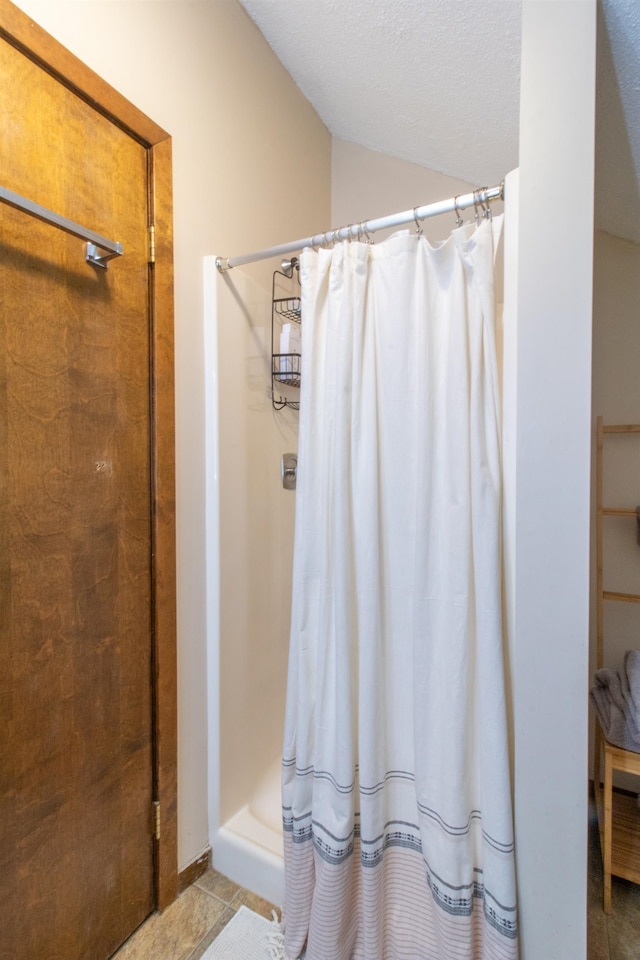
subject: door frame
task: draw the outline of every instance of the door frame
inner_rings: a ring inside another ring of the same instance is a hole
[[[161,819],[159,838],[154,840],[154,867],[156,907],[161,910],[175,900],[178,890],[177,839],[177,726],[175,484],[174,346],[172,194],[171,137],[39,26],[9,0],[0,0],[0,37],[9,43],[143,145],[148,153],[155,232],[155,258],[149,265],[151,376],[151,472],[153,680],[154,799],[160,802]]]

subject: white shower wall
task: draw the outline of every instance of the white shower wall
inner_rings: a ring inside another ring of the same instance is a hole
[[[237,269],[220,276],[212,257],[206,258],[204,271],[207,450],[207,578],[209,599],[208,638],[210,840],[215,868],[275,903],[282,900],[282,881],[279,773],[283,729],[293,544],[294,492],[282,488],[281,456],[297,450],[297,413],[289,409],[274,411],[270,398],[271,342],[271,290]]]

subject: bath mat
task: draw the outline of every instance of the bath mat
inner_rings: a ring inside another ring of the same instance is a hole
[[[270,951],[270,944],[273,940],[274,935],[278,936],[278,924],[258,915],[243,904],[202,956],[201,960],[265,960],[273,955]]]

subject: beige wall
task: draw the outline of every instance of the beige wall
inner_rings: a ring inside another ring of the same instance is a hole
[[[274,410],[268,392],[271,370],[271,286],[251,279],[241,267],[215,279],[218,355],[219,552],[220,618],[219,645],[219,808],[212,817],[221,824],[249,802],[266,770],[281,759],[289,636],[295,492],[283,489],[281,478],[281,458],[284,453],[297,453],[298,412],[289,408]],[[212,791],[218,787],[213,769]],[[297,400],[300,392],[290,391]],[[210,696],[216,696],[211,683]],[[214,833],[218,823],[210,824]]]
[[[334,138],[332,149],[332,226],[337,227],[408,210],[459,195],[471,193],[476,186],[422,166],[375,151],[350,142]],[[446,239],[455,225],[455,214],[432,217],[422,222],[422,228],[431,243]],[[503,298],[503,248],[500,244],[496,269],[496,297],[499,305]],[[377,242],[399,229],[414,230],[414,224],[378,232],[373,239]],[[503,202],[494,202],[491,206],[495,215],[504,211]],[[461,215],[467,220],[473,217],[474,212],[472,207]]]
[[[334,137],[332,152],[332,226],[336,227],[384,216],[472,191],[474,186],[421,166]],[[430,240],[445,239],[455,225],[454,214],[432,218],[423,224],[423,228]],[[377,233],[374,238],[377,243],[386,235],[393,233],[393,229]],[[399,229],[414,229],[410,225]]]
[[[202,257],[212,254],[233,256],[329,227],[330,165],[330,136],[236,0],[124,0],[18,0],[18,6],[173,136],[174,167],[177,432],[179,684],[179,865],[183,868],[207,846],[207,721],[205,639],[204,451],[204,405]],[[247,406],[242,378],[223,396],[223,412]],[[244,359],[233,355],[234,343],[222,343],[222,362],[244,363]],[[267,283],[272,264],[253,266],[252,274]],[[263,587],[277,575],[271,569],[256,580]],[[252,472],[252,483],[260,485],[262,466]],[[226,561],[235,564],[232,537]]]
[[[595,239],[594,262],[593,393],[593,407],[594,417],[601,413],[606,422],[640,422],[640,318],[638,309],[640,302],[640,246],[603,232],[597,232]],[[635,496],[640,498],[640,491],[636,490]]]

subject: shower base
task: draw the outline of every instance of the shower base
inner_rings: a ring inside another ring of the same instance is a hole
[[[281,760],[276,759],[260,782],[249,803],[241,808],[221,826],[214,838],[213,847],[213,864],[216,869],[235,882],[257,894],[277,906],[281,906],[284,898],[284,870],[281,810]]]

